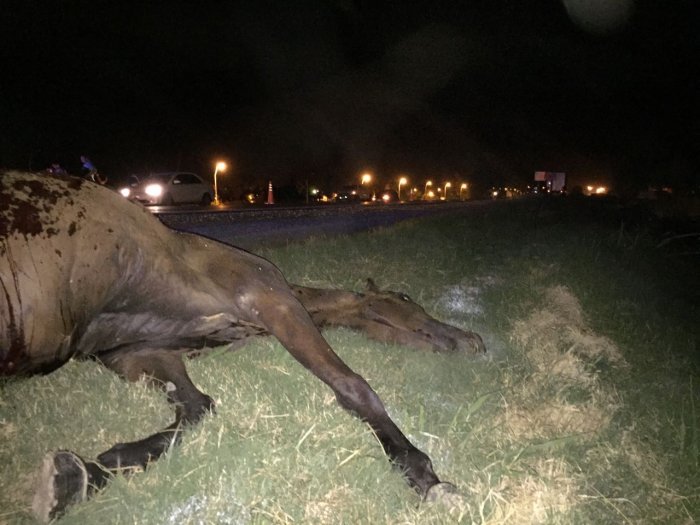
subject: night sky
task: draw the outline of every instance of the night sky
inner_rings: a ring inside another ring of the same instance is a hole
[[[80,154],[88,155],[112,179],[149,170],[189,169],[210,177],[215,159],[223,158],[232,164],[224,183],[242,185],[271,179],[278,184],[308,182],[328,186],[359,182],[359,173],[370,169],[383,183],[405,173],[416,185],[425,180],[467,180],[477,185],[527,183],[535,170],[567,171],[570,185],[594,181],[624,187],[664,184],[679,187],[695,185],[700,161],[700,42],[700,12],[697,1],[571,0],[399,1],[204,1],[130,2],[5,0],[0,21],[2,71],[0,81],[0,167],[40,170],[57,161],[77,174]]]

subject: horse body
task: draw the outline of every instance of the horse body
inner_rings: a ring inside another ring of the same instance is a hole
[[[236,250],[233,258],[229,247],[196,236],[170,232],[141,207],[134,206],[108,191],[77,179],[76,193],[68,191],[64,181],[23,176],[12,178],[13,187],[3,184],[0,211],[7,228],[0,240],[0,312],[0,372],[4,375],[28,374],[56,368],[72,357],[95,355],[134,345],[173,348],[193,347],[205,339],[221,344],[262,331],[249,307],[251,281],[272,290],[284,290],[287,286],[279,271],[270,263],[249,253]],[[107,209],[99,205],[107,198],[110,205]]]
[[[252,336],[272,334],[302,364],[333,390],[340,404],[371,425],[389,457],[404,473],[408,482],[424,495],[440,482],[427,456],[413,446],[390,419],[380,400],[367,383],[344,364],[319,333],[318,326],[342,325],[361,330],[373,338],[438,351],[484,351],[480,336],[438,322],[404,295],[379,291],[372,283],[365,294],[289,285],[274,264],[252,254],[212,240],[167,229],[145,209],[96,184],[70,178],[7,173],[0,180],[0,376],[49,372],[72,358],[93,358],[131,381],[146,375],[162,386],[176,409],[176,421],[164,430],[137,442],[117,444],[91,462],[65,450],[46,456],[33,506],[37,516],[46,521],[59,515],[69,506],[105,485],[114,471],[142,468],[180,438],[182,427],[197,422],[213,405],[213,401],[194,386],[187,375],[181,355],[224,344],[239,345]]]

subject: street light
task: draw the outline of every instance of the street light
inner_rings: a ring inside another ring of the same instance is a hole
[[[220,206],[221,202],[219,198],[218,191],[217,176],[219,171],[224,172],[227,166],[225,162],[221,161],[216,163],[214,175],[214,206]]]
[[[468,186],[466,183],[462,183],[460,187],[460,199],[462,199],[462,193],[467,190]]]
[[[372,179],[372,175],[369,173],[363,173],[361,177],[361,185],[369,184],[370,183]]]
[[[424,192],[424,197],[427,196],[428,196],[428,186],[432,186],[432,181],[428,180],[425,185]]]
[[[451,187],[451,183],[450,182],[446,182],[444,186],[444,195],[445,201],[447,198],[447,189]]]
[[[401,201],[401,193],[400,195],[401,190],[401,186],[406,184],[408,182],[406,177],[401,177],[398,182],[398,200]]]

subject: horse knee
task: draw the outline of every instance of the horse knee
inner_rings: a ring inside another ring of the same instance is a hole
[[[177,387],[172,383],[168,383],[165,388],[168,393],[169,401],[175,405],[177,421],[188,424],[193,424],[199,421],[206,414],[215,411],[215,402],[211,397],[201,392],[193,386],[185,391],[177,392]]]
[[[370,420],[385,414],[385,409],[379,397],[372,389],[364,378],[354,373],[345,377],[338,381],[334,382],[333,387],[338,402],[342,407],[355,413],[363,419]]]

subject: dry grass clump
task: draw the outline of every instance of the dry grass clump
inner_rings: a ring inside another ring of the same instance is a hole
[[[535,311],[526,319],[515,323],[511,336],[521,346],[528,349],[528,356],[536,366],[544,366],[549,369],[553,356],[551,351],[556,349],[558,353],[573,353],[586,360],[593,363],[602,359],[619,366],[624,366],[625,361],[616,345],[606,337],[595,334],[587,325],[583,311],[577,299],[567,287],[559,285],[546,289],[544,293],[545,305],[541,310]],[[542,346],[549,347],[547,351],[537,359],[533,351]]]
[[[465,488],[466,497],[449,499],[444,504],[449,505],[449,516],[454,520],[450,523],[481,523],[489,525],[511,524],[570,523],[572,519],[572,511],[580,502],[581,487],[584,483],[582,474],[569,465],[565,458],[538,457],[527,459],[519,459],[509,467],[503,464],[492,464],[470,482]],[[443,523],[443,521],[432,521],[430,515],[426,513],[406,520],[406,523]]]
[[[530,465],[530,471],[525,476],[517,478],[507,477],[504,482],[504,493],[508,494],[507,505],[501,505],[489,518],[488,523],[545,523],[567,515],[570,510],[578,504],[578,480],[571,472],[571,468],[565,460],[556,458],[550,459],[539,459]]]
[[[624,366],[625,362],[617,347],[608,338],[595,334],[586,324],[584,314],[576,297],[565,286],[554,286],[544,292],[545,304],[541,309],[535,310],[526,319],[515,322],[510,338],[524,350],[527,361],[532,368],[532,372],[527,379],[515,385],[512,399],[506,399],[505,420],[507,426],[515,439],[552,438],[570,435],[595,435],[607,426],[619,405],[615,392],[599,380],[596,365],[602,360],[613,366]]]
[[[553,286],[544,291],[542,305],[525,318],[514,323],[510,336],[512,342],[524,353],[526,375],[507,377],[501,421],[509,438],[525,450],[548,450],[546,454],[522,458],[517,466],[527,474],[513,477],[506,471],[499,494],[503,501],[495,505],[488,521],[496,523],[539,523],[564,522],[583,505],[595,502],[625,521],[644,513],[635,501],[636,490],[643,490],[657,512],[654,519],[678,519],[677,510],[683,499],[674,489],[664,458],[632,428],[616,430],[610,426],[616,412],[623,409],[623,402],[609,378],[602,377],[601,370],[607,367],[619,369],[629,367],[619,349],[611,340],[594,332],[587,323],[584,313],[577,299],[566,286]],[[584,453],[586,467],[577,460],[575,469],[565,455],[556,452],[556,447],[576,443],[589,448]],[[632,492],[618,491],[612,479],[623,480]],[[675,509],[665,517],[664,506]],[[598,492],[598,483],[606,493]]]
[[[352,489],[346,484],[331,488],[321,499],[309,501],[305,507],[305,521],[309,523],[316,523],[320,525],[337,523],[337,517],[342,514],[354,499],[354,495]]]
[[[611,414],[599,405],[600,399],[584,404],[571,404],[556,400],[548,402],[539,407],[527,408],[522,406],[506,407],[505,417],[507,427],[514,437],[521,439],[545,439],[563,435],[594,435],[607,425],[611,418]]]
[[[611,340],[594,333],[587,325],[581,306],[569,289],[563,286],[556,286],[545,290],[543,306],[532,310],[529,316],[514,323],[509,337],[516,347],[521,349],[525,360],[524,374],[513,374],[504,378],[505,387],[499,420],[507,441],[520,450],[539,449],[537,453],[516,458],[511,464],[504,464],[498,483],[490,485],[485,523],[535,523],[566,522],[580,503],[587,483],[585,477],[558,451],[559,447],[574,440],[579,443],[593,441],[607,427],[621,403],[614,389],[600,379],[597,366],[603,361],[610,366],[626,366],[621,354]]]

